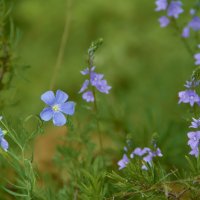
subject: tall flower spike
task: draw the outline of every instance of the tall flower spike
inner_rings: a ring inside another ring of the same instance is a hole
[[[111,86],[108,85],[106,80],[104,79],[104,75],[95,72],[95,67],[90,68],[92,69],[87,68],[80,73],[83,75],[89,75],[89,78],[85,80],[79,92],[79,93],[83,93],[82,97],[85,101],[90,102],[94,102],[94,96],[93,91],[87,88],[95,87],[99,92],[103,93],[108,94],[110,89],[111,89]]]
[[[41,119],[45,121],[53,120],[53,124],[56,126],[63,126],[67,121],[64,115],[64,114],[69,115],[73,115],[75,110],[75,103],[71,101],[67,101],[68,99],[68,95],[64,92],[60,90],[56,90],[56,95],[54,95],[53,91],[48,91],[42,94],[41,96],[41,100],[45,102],[48,106],[49,107],[44,108],[42,112],[40,114]]]

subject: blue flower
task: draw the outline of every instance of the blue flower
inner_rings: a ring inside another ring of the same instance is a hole
[[[104,93],[108,94],[110,89],[111,89],[111,86],[108,85],[106,80],[104,79],[104,75],[95,72],[95,67],[90,68],[92,69],[88,68],[87,68],[82,71],[81,72],[82,75],[87,75],[89,76],[88,79],[85,80],[79,92],[79,93],[83,93],[82,97],[85,101],[90,102],[94,102],[94,96],[93,92],[88,88],[94,87],[99,91],[102,93]]]
[[[134,155],[141,157],[142,157],[143,161],[143,165],[142,165],[141,169],[145,170],[149,170],[148,169],[145,164],[148,163],[151,167],[152,165],[154,156],[155,157],[161,157],[163,156],[161,150],[158,148],[156,148],[153,152],[150,148],[146,147],[142,148],[144,149],[137,147],[130,155],[131,158],[133,158],[136,156]]]
[[[198,103],[199,105],[200,98],[195,91],[191,90],[185,90],[187,91],[182,91],[178,93],[179,99],[179,103],[188,103],[192,106],[195,104],[193,103]]]
[[[92,91],[87,91],[83,93],[82,98],[87,102],[94,102],[94,96]]]
[[[187,135],[189,139],[187,144],[191,147],[191,150],[189,154],[191,155],[195,155],[193,156],[197,157],[199,156],[199,152],[200,136],[200,131],[195,131],[197,132],[189,132]]]
[[[49,121],[49,120],[53,119],[53,124],[56,126],[63,126],[66,122],[67,121],[64,115],[64,114],[69,115],[73,115],[75,110],[75,103],[71,101],[68,101],[67,103],[68,97],[68,95],[64,92],[60,90],[56,90],[56,95],[54,95],[53,91],[48,91],[42,94],[41,96],[41,100],[45,102],[48,106],[49,107],[44,108],[42,112],[40,114],[41,119],[45,121]]]
[[[155,1],[157,8],[156,6],[156,11],[166,10],[168,5],[168,4],[167,0],[156,0],[156,3]]]
[[[192,77],[191,81],[186,81],[186,84],[184,86],[189,89],[192,89],[198,86],[199,86],[200,82],[199,80],[197,81],[193,78]]]
[[[163,16],[159,18],[159,22],[161,27],[164,27],[168,26],[168,25],[170,22],[169,18],[165,16]]]
[[[182,7],[181,9],[182,5],[182,2],[180,1],[171,1],[167,10],[167,15],[175,18],[178,18],[179,14],[181,14],[183,11]]]
[[[192,128],[196,128],[200,127],[200,119],[196,119],[194,117],[190,127]]]
[[[9,146],[8,142],[4,139],[4,134],[1,128],[0,129],[0,144],[1,148],[5,151],[7,151]]]
[[[194,55],[195,61],[195,65],[200,65],[200,53],[198,53]]]
[[[164,16],[160,17],[158,21],[159,21],[161,27],[166,27],[170,23],[170,19],[171,17],[177,19],[179,16],[184,10],[182,8],[182,2],[180,1],[171,0],[169,4],[167,0],[156,0],[156,6],[157,6],[155,10],[158,12],[163,10],[166,11],[166,15],[168,16]],[[189,27],[185,27],[185,29],[183,31],[182,36],[186,38],[187,37],[189,37]]]
[[[120,170],[126,167],[126,166],[129,162],[129,160],[126,154],[124,154],[122,159],[119,161],[118,160],[119,170]]]
[[[190,9],[190,15],[192,15],[192,16],[196,14],[196,10],[194,9]]]
[[[190,28],[191,27],[187,26],[183,28],[182,35],[183,38],[188,38],[190,35]]]

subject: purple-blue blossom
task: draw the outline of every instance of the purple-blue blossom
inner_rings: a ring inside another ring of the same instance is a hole
[[[1,128],[0,129],[0,147],[5,151],[7,151],[9,147],[9,145],[7,141],[6,139],[5,141],[4,134]]]
[[[184,10],[182,8],[182,2],[180,1],[171,0],[169,4],[167,0],[156,0],[156,11],[162,11],[162,10],[166,11],[166,16],[164,16],[160,17],[158,21],[159,21],[161,27],[166,27],[170,23],[170,19],[167,17],[171,17],[177,19],[181,13],[183,13]],[[183,37],[187,37],[189,31],[187,30],[189,29],[184,29],[183,36]]]
[[[192,120],[190,128],[199,128],[200,126],[200,119],[197,119],[193,118],[193,122]]]
[[[149,148],[148,147],[144,147],[143,149],[138,147],[138,148],[135,149],[130,155],[131,158],[133,158],[136,156],[134,155],[141,157],[142,157],[142,158],[144,162],[150,164],[148,165],[152,166],[153,158],[156,157],[161,157],[163,156],[160,149],[158,148],[157,147],[155,151],[153,151]],[[143,163],[142,167],[140,167],[144,170],[147,170],[147,166]]]
[[[124,151],[127,152],[128,152],[128,149],[125,145],[124,147]]]
[[[85,80],[79,92],[79,93],[83,93],[82,96],[83,99],[88,102],[94,102],[95,99],[94,98],[93,90],[89,89],[92,87],[96,87],[95,88],[102,93],[104,93],[108,94],[110,89],[111,89],[111,86],[108,85],[106,80],[104,78],[103,80],[104,76],[105,75],[98,73],[95,72],[95,67],[90,68],[86,68],[85,70],[81,71],[81,74],[84,75],[89,75],[89,78]]]
[[[184,86],[189,89],[192,89],[198,86],[199,86],[200,82],[199,79],[197,82],[193,77],[191,81],[186,81],[186,84]]]
[[[191,27],[187,26],[183,28],[182,35],[183,38],[188,38],[190,35],[190,28]]]
[[[183,14],[182,3],[181,1],[180,1],[171,1],[167,9],[167,15],[170,17],[178,18],[178,17],[182,12]]]
[[[119,170],[120,170],[126,167],[126,166],[129,162],[129,160],[126,154],[124,154],[122,159],[119,161],[118,160]]]
[[[192,16],[196,14],[196,10],[194,9],[190,9],[190,15],[192,15]]]
[[[200,53],[198,53],[194,55],[195,61],[195,65],[200,65]]]
[[[82,98],[87,102],[94,102],[94,96],[92,91],[87,91],[83,93]]]
[[[189,139],[188,142],[189,147],[190,145],[191,150],[189,154],[191,155],[195,155],[193,156],[198,157],[199,155],[199,151],[200,135],[200,131],[195,131],[197,132],[190,132],[187,134]]]
[[[156,3],[155,1],[156,6],[157,6],[155,10],[157,11],[166,10],[168,5],[168,4],[167,0],[156,0]]]
[[[181,103],[189,103],[192,107],[194,104],[195,103],[199,103],[200,101],[200,99],[196,92],[192,90],[185,90],[187,91],[182,91],[178,93],[179,99],[179,103],[178,101],[179,105]]]
[[[161,151],[160,149],[156,147],[156,145],[155,144],[156,149],[155,147],[154,150],[149,149],[151,148],[145,147],[143,149],[139,147],[135,148],[131,154],[130,153],[130,158],[132,159],[136,157],[134,156],[138,156],[142,158],[142,165],[141,169],[145,170],[149,170],[148,169],[146,164],[148,163],[151,167],[152,165],[154,156],[155,157],[161,157],[163,156]],[[126,154],[124,154],[122,159],[119,162],[118,160],[119,170],[120,170],[126,167],[126,166],[130,161]],[[126,146],[124,149],[126,151],[128,150]]]
[[[189,22],[188,26],[195,31],[199,31],[200,29],[200,18],[198,16],[194,16],[192,20]]]
[[[150,165],[152,165],[152,161],[154,157],[162,157],[163,156],[160,149],[158,148],[157,147],[156,151],[151,151],[153,150],[148,151],[148,154],[142,159]]]
[[[143,147],[143,149],[138,147],[131,153],[138,156],[142,156],[148,152],[151,151],[150,148],[145,147],[144,149]]]
[[[159,22],[161,27],[164,27],[168,26],[168,25],[170,22],[169,18],[165,16],[163,16],[159,18]]]
[[[182,33],[182,37],[187,38],[190,36],[190,29],[194,30],[195,31],[199,31],[200,29],[200,18],[198,16],[194,16],[190,22],[185,26]]]
[[[73,115],[75,110],[75,103],[71,101],[67,101],[68,99],[68,94],[60,90],[57,90],[55,96],[53,91],[48,91],[42,94],[40,99],[48,105],[48,107],[44,108],[42,112],[40,114],[41,119],[45,121],[53,120],[53,124],[56,126],[62,126],[67,122],[66,118],[64,114],[69,115]]]

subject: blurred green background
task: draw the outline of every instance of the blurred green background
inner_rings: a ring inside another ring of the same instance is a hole
[[[98,72],[104,73],[106,78],[112,89],[109,95],[98,94],[102,101],[101,105],[112,133],[111,134],[116,140],[116,148],[119,152],[120,157],[128,134],[132,135],[136,146],[148,145],[153,133],[157,132],[160,136],[159,144],[164,154],[164,160],[167,165],[181,167],[185,162],[184,155],[190,151],[186,144],[187,140],[186,135],[189,123],[185,121],[186,106],[178,104],[178,92],[183,89],[183,84],[189,77],[192,71],[193,61],[181,42],[180,37],[171,28],[161,29],[158,23],[160,13],[156,13],[154,1],[144,0],[128,0],[124,1],[114,0],[71,0],[71,7],[68,8],[66,0],[50,0],[46,1],[36,0],[22,0],[16,1],[13,13],[15,24],[22,32],[18,47],[17,53],[20,57],[19,63],[32,66],[24,72],[25,79],[16,76],[14,84],[17,91],[18,105],[8,108],[8,112],[13,115],[20,116],[39,113],[44,105],[40,100],[40,94],[49,89],[57,57],[64,26],[66,15],[70,16],[70,22],[67,43],[61,68],[56,82],[55,89],[65,90],[78,105],[83,104],[81,97],[78,92],[84,79],[79,72],[87,66],[87,50],[91,42],[101,37],[104,39],[104,44],[97,53],[95,63]]]

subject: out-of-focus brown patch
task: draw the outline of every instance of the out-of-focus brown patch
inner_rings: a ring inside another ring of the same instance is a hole
[[[55,155],[57,146],[63,144],[62,139],[62,137],[66,134],[67,130],[67,128],[65,127],[58,127],[54,128],[55,127],[52,128],[47,130],[45,134],[36,138],[34,146],[34,162],[36,163],[38,170],[42,173],[48,173],[55,174],[57,173],[56,168],[53,162],[53,159]]]
[[[169,199],[184,200],[189,200],[191,195],[191,190],[190,192],[189,188],[184,185],[180,183],[172,183],[168,184],[168,191],[166,191],[166,193]]]

